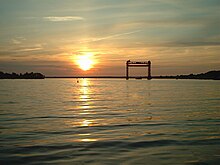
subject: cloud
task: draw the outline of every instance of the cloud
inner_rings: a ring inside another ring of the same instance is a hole
[[[42,48],[40,47],[35,47],[31,48],[26,48],[18,50],[16,51],[21,52],[35,51],[42,50]]]
[[[11,41],[13,44],[18,45],[23,43],[26,39],[23,37],[15,37],[17,38],[13,38]]]
[[[132,34],[137,33],[143,31],[141,30],[137,30],[135,31],[134,31],[123,33],[116,34],[103,37],[97,38],[95,38],[87,40],[81,42],[79,43],[84,43],[95,42],[105,40],[114,38],[118,37]]]
[[[12,43],[15,44],[21,44],[22,42],[18,40],[14,39],[12,39]]]
[[[83,17],[75,16],[61,16],[59,17],[53,16],[49,17],[44,17],[42,18],[48,21],[54,22],[69,21],[81,21],[85,19]]]
[[[14,51],[19,52],[27,52],[38,51],[43,49],[43,45],[41,44],[36,44],[29,46],[25,46],[19,47],[16,49],[14,49]]]
[[[17,43],[17,46],[15,47],[2,49],[0,52],[0,56],[9,57],[11,56],[12,57],[18,56],[23,57],[27,57],[33,54],[37,54],[36,53],[44,51],[43,45],[39,44],[30,45],[24,46],[20,44],[22,43]]]
[[[220,42],[216,42],[202,41],[196,41],[192,42],[188,41],[189,42],[179,42],[167,44],[169,45],[177,47],[190,47],[205,46],[220,46]]]

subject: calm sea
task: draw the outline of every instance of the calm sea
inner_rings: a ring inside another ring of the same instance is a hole
[[[43,80],[0,80],[0,165],[23,164],[97,164],[182,164],[203,165],[210,164],[220,164],[220,81],[202,80],[141,80],[107,79],[78,79],[78,84],[76,79],[47,79]]]

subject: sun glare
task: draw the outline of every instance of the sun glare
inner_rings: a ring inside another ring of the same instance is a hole
[[[85,71],[90,70],[93,66],[94,65],[93,54],[91,53],[87,53],[83,55],[79,55],[76,60],[77,65],[83,70]]]

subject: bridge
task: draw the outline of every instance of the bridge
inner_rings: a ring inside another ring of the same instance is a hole
[[[148,73],[147,78],[149,81],[152,77],[151,76],[151,61],[133,61],[130,60],[126,61],[126,78],[128,81],[129,77],[129,67],[148,67]]]

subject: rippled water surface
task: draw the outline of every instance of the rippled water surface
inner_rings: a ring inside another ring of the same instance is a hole
[[[79,79],[79,83],[74,79],[46,79],[44,80],[0,80],[0,164],[119,164],[219,164],[220,158],[220,81],[184,80],[137,80],[111,79]]]

